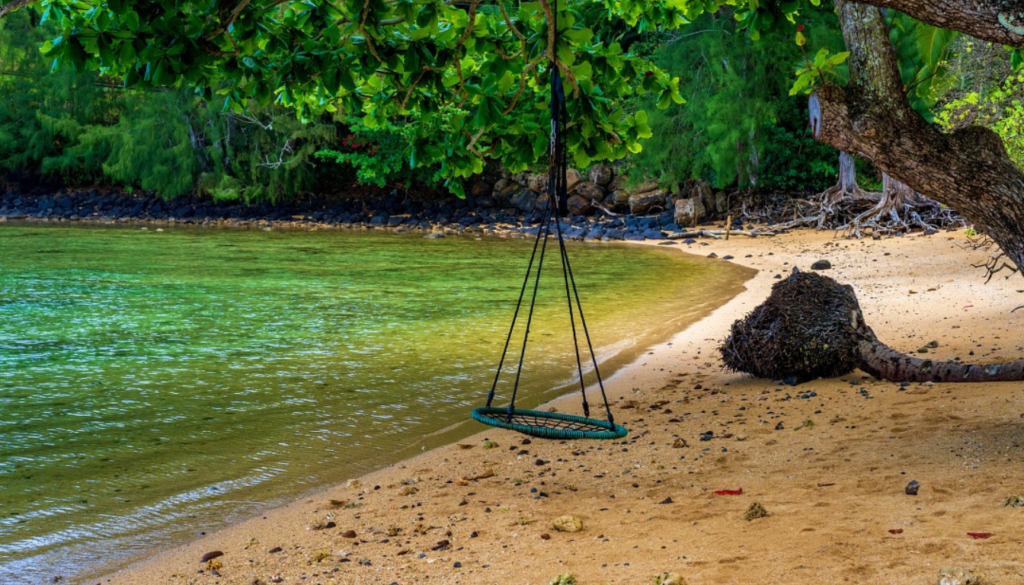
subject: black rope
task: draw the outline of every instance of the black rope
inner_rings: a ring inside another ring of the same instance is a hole
[[[540,243],[542,231],[538,225],[537,237],[535,240],[532,252],[515,310],[512,321],[491,389],[488,395],[486,406],[490,407],[494,398],[496,389],[514,330],[532,269],[539,243]]]
[[[510,420],[513,414],[515,400],[522,372],[523,361],[524,359],[535,307],[537,294],[539,286],[549,231],[551,211],[549,206],[541,227],[539,227],[539,234],[544,233],[541,237],[543,241],[540,254],[528,318],[526,325],[525,333],[510,404],[508,408],[508,416]]]
[[[612,415],[586,323],[565,243],[560,219],[568,214],[567,175],[567,154],[563,138],[566,101],[561,75],[556,64],[552,64],[550,80],[551,129],[548,190],[548,200],[534,245],[512,321],[492,387],[488,395],[487,406],[491,406],[528,284],[536,257],[538,245],[542,240],[525,332],[510,403],[506,419],[510,424],[513,420],[515,403],[535,308],[550,229],[551,219],[555,221],[561,263],[582,395],[584,415],[589,418],[590,408],[587,399],[573,306],[574,299],[580,319],[605,408],[609,427],[615,429],[614,419]],[[554,25],[557,32],[557,6],[553,12]]]

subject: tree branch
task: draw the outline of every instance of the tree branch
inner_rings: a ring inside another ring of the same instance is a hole
[[[4,18],[10,13],[20,8],[28,5],[34,2],[36,0],[11,0],[11,1],[0,6],[0,19]]]
[[[899,10],[923,22],[945,29],[957,31],[979,39],[1024,49],[1024,0],[858,0],[864,4]]]

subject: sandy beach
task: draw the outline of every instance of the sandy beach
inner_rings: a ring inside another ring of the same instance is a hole
[[[120,585],[189,584],[456,584],[547,585],[557,574],[572,573],[581,585],[651,583],[655,574],[678,573],[690,584],[935,584],[941,567],[974,567],[995,584],[1024,583],[1024,507],[1003,507],[1005,498],[1024,493],[1024,384],[898,384],[873,380],[860,372],[792,387],[724,371],[716,348],[733,322],[764,301],[776,277],[826,258],[834,267],[824,273],[854,287],[867,320],[883,342],[908,353],[936,340],[927,357],[991,363],[1024,357],[1024,311],[1009,312],[1024,301],[1024,279],[997,276],[985,285],[983,272],[970,266],[986,259],[986,252],[963,249],[965,235],[953,232],[876,240],[843,240],[828,232],[801,231],[770,238],[735,238],[672,246],[703,257],[709,254],[758,270],[742,294],[615,375],[607,384],[618,421],[631,430],[625,441],[542,441],[492,429],[349,482],[155,556],[112,575],[73,582]],[[580,532],[556,532],[551,521],[570,513],[583,520]],[[548,405],[563,412],[578,412],[578,396],[567,396]],[[769,516],[745,521],[744,512],[756,501]],[[916,497],[903,493],[911,479],[922,486]],[[215,550],[224,553],[208,563],[200,560]],[[715,490],[741,490],[739,495],[715,495]]]

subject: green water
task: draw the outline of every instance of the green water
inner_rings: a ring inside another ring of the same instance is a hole
[[[95,574],[131,557],[236,521],[303,492],[375,469],[448,438],[483,428],[467,421],[470,408],[481,404],[492,379],[531,246],[530,240],[427,239],[412,235],[348,232],[294,232],[29,226],[0,226],[0,584],[37,583],[54,577]],[[724,262],[690,258],[666,249],[577,244],[569,246],[597,350],[606,374],[740,290],[748,272]],[[572,377],[564,289],[552,271],[542,286],[521,395],[527,407],[565,390]]]

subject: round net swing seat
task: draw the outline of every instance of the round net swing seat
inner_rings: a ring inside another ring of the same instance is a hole
[[[575,440],[584,439],[622,439],[629,433],[624,427],[607,421],[556,412],[546,412],[514,408],[510,419],[507,408],[491,407],[480,407],[472,411],[472,418],[480,423],[517,432],[538,438]]]

